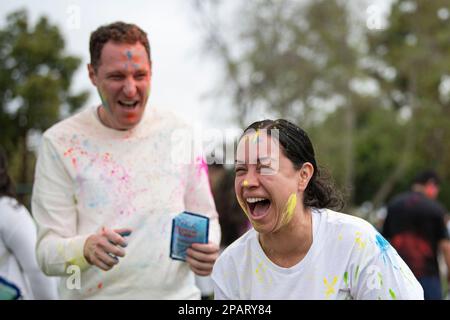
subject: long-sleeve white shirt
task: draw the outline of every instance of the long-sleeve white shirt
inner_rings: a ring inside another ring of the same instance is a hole
[[[95,108],[89,108],[53,126],[45,132],[38,157],[32,203],[32,210],[38,225],[38,238],[37,253],[39,264],[46,274],[64,276],[59,289],[62,298],[75,299],[198,299],[201,295],[195,284],[194,274],[186,263],[170,259],[169,255],[172,218],[184,210],[208,216],[210,220],[210,241],[218,244],[220,240],[220,230],[218,218],[208,180],[207,169],[198,145],[189,146],[190,140],[185,138],[193,131],[170,114],[148,108],[140,123],[132,130],[120,131],[105,127],[99,120]],[[112,269],[106,272],[88,264],[83,255],[83,247],[88,236],[99,231],[101,227],[114,228],[130,228],[134,231],[127,239],[126,256]],[[79,267],[81,272],[80,287],[76,285],[77,270],[68,267],[73,265]]]
[[[16,200],[6,196],[0,197],[0,276],[1,276],[18,287],[24,299],[57,299],[57,279],[48,277],[43,274],[38,265],[35,252],[36,240],[36,227],[27,209],[18,203]]]

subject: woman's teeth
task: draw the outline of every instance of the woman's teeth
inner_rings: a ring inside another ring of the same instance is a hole
[[[268,200],[264,198],[248,198],[245,200],[249,203],[255,203],[261,201]]]

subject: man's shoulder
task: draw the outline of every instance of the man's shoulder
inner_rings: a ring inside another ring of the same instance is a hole
[[[59,136],[72,134],[74,132],[83,132],[83,127],[90,127],[90,120],[91,116],[92,108],[87,108],[87,107],[78,111],[72,115],[65,119],[61,120],[53,125],[44,132],[44,137],[48,139],[52,139]]]
[[[176,128],[191,128],[191,125],[184,119],[172,111],[165,108],[156,107],[152,107],[146,115],[146,120],[152,123],[153,125],[157,123],[166,126],[170,127],[171,129]]]

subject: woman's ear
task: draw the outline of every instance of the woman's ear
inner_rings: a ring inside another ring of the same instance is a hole
[[[312,164],[309,162],[305,162],[302,166],[298,172],[299,176],[299,180],[298,187],[299,191],[300,191],[304,192],[307,187],[310,180],[314,172],[314,168]]]

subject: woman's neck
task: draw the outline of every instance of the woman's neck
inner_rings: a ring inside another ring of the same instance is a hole
[[[289,224],[272,233],[258,235],[261,246],[268,257],[271,261],[280,266],[286,268],[291,267],[297,264],[305,257],[311,246],[313,241],[312,230],[312,214],[310,208],[298,208],[294,216]]]

